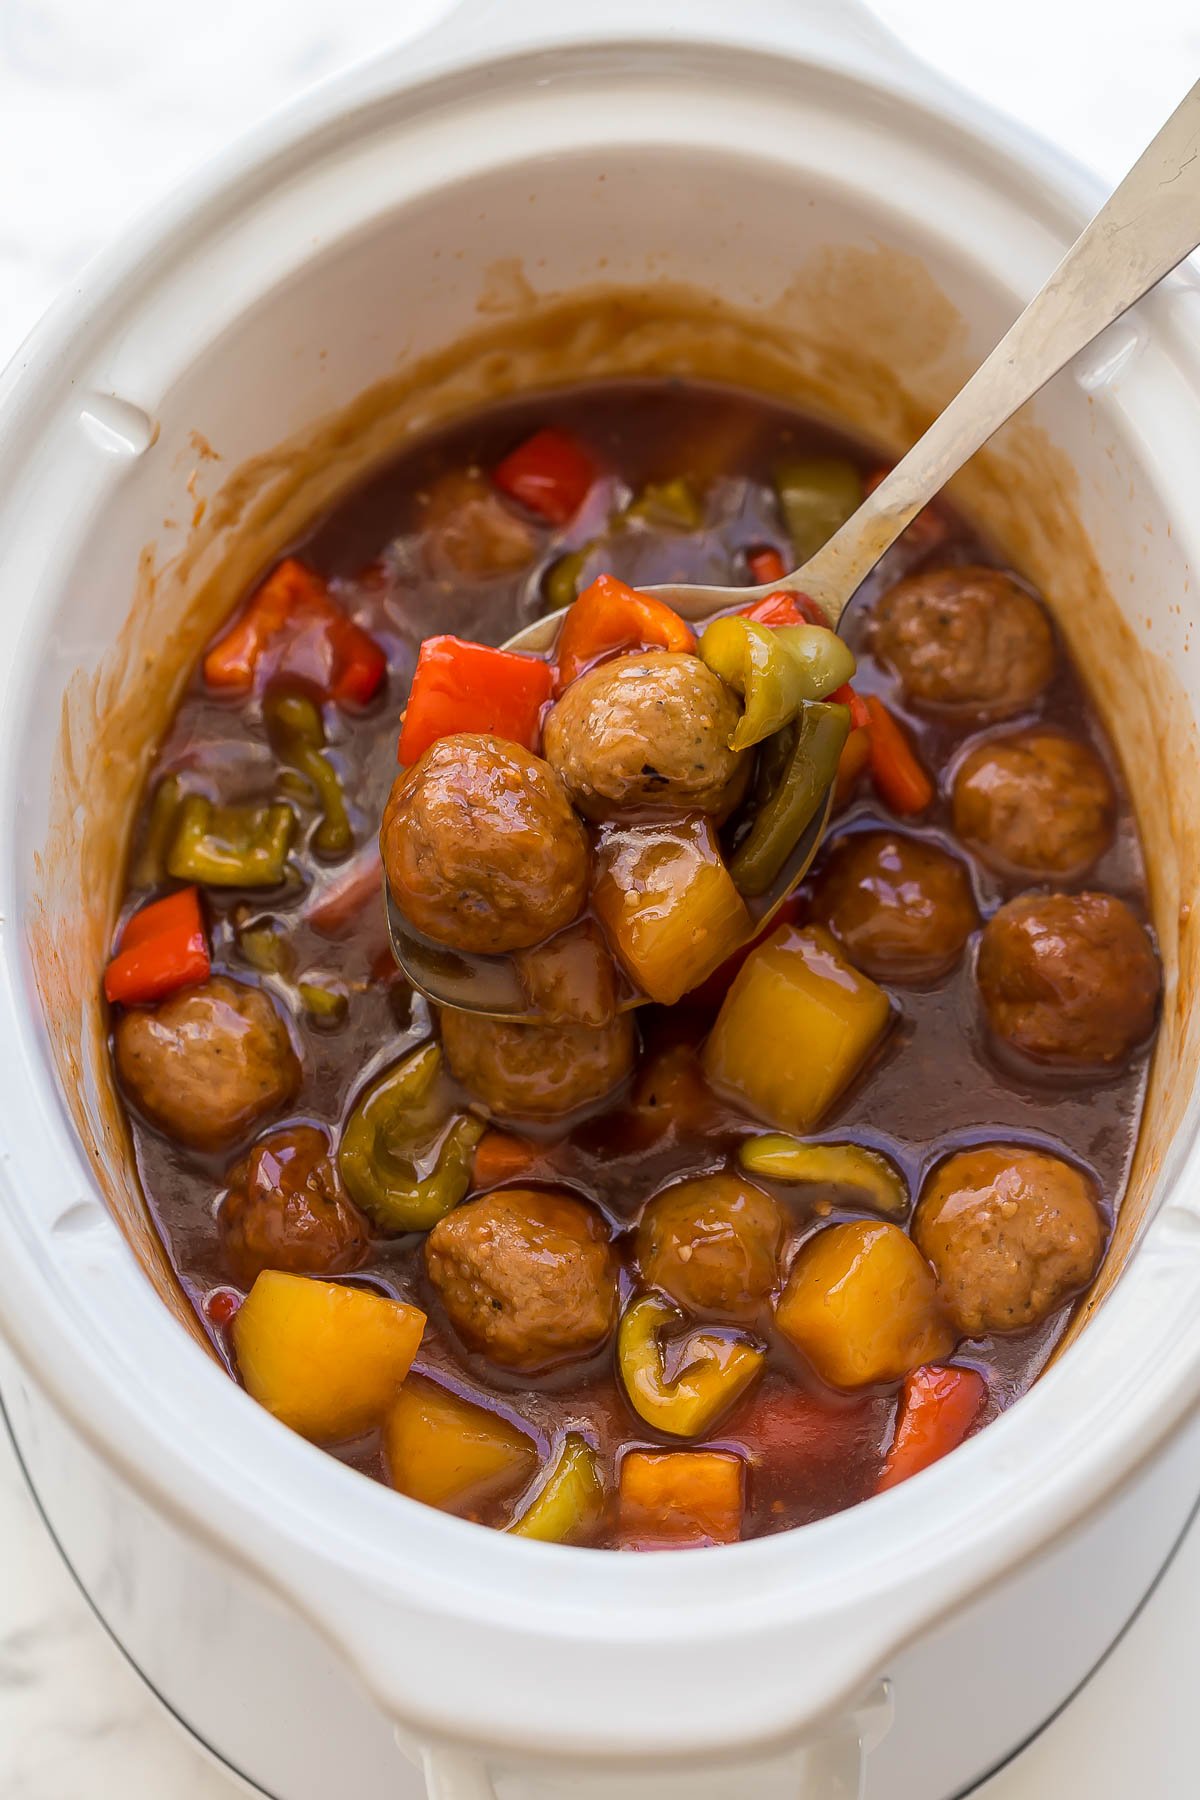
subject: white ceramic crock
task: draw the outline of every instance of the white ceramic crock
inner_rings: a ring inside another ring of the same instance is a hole
[[[822,1800],[942,1800],[966,1790],[1051,1715],[1116,1636],[1178,1538],[1200,1486],[1200,1198],[1190,1098],[1157,1178],[1156,1213],[1124,1275],[1077,1343],[1012,1411],[948,1460],[901,1489],[800,1532],[716,1551],[632,1558],[511,1541],[414,1504],[360,1478],[276,1425],[229,1381],[163,1307],[109,1216],[67,1116],[28,947],[51,806],[50,771],[67,683],[97,668],[126,620],[142,545],[171,549],[196,428],[235,467],[389,373],[399,356],[454,341],[500,258],[521,258],[527,279],[559,288],[660,274],[746,305],[822,244],[892,244],[918,256],[967,322],[964,355],[985,350],[1068,243],[1097,196],[1086,177],[932,77],[845,0],[693,0],[687,7],[604,0],[603,6],[467,5],[431,37],[322,90],[251,139],[86,276],[26,345],[0,385],[0,1304],[3,1402],[37,1494],[94,1607],[172,1709],[234,1768],[279,1800],[440,1796],[440,1800],[810,1796]],[[1078,506],[1102,568],[1197,710],[1186,573],[1200,546],[1193,487],[1200,456],[1200,297],[1184,274],[1043,398],[1037,417],[1081,472]],[[86,1103],[93,1076],[84,1056],[74,1075]],[[64,917],[90,899],[65,885]]]

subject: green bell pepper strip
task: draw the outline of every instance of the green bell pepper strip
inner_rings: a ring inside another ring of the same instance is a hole
[[[545,1542],[575,1543],[585,1542],[594,1535],[602,1520],[605,1506],[605,1493],[596,1451],[580,1433],[569,1432],[540,1489],[508,1527],[509,1533]]]
[[[273,923],[260,919],[257,923],[240,925],[234,934],[238,953],[251,966],[263,972],[287,974],[292,966],[294,952],[285,932]]]
[[[353,848],[354,840],[342,783],[324,751],[326,737],[320,709],[307,695],[288,692],[269,695],[264,703],[264,714],[269,740],[277,755],[304,776],[315,791],[323,816],[314,834],[313,845],[321,855],[342,856]]]
[[[855,656],[835,633],[817,625],[770,627],[741,616],[731,615],[712,620],[699,639],[698,652],[705,665],[743,699],[743,713],[728,742],[731,750],[741,751],[769,738],[793,720],[805,703],[822,699],[848,681],[856,669]]]
[[[155,787],[143,840],[130,872],[130,883],[135,889],[154,888],[161,884],[166,873],[166,860],[177,817],[184,795],[183,785],[178,775],[170,774],[163,778]]]
[[[703,522],[704,513],[700,500],[690,482],[684,477],[676,477],[666,481],[647,484],[639,496],[619,517],[623,519],[638,519],[653,528],[680,531],[697,530]]]
[[[852,1188],[878,1212],[892,1219],[903,1219],[908,1213],[910,1195],[902,1174],[887,1156],[863,1146],[847,1143],[809,1143],[785,1134],[767,1134],[743,1140],[738,1153],[739,1164],[747,1173],[772,1180]]]
[[[690,1331],[679,1357],[679,1372],[668,1381],[661,1335],[668,1326],[680,1326],[683,1318],[674,1305],[656,1293],[645,1293],[628,1305],[618,1327],[617,1358],[623,1383],[634,1410],[647,1423],[673,1436],[690,1437],[702,1436],[749,1386],[765,1363],[764,1352],[728,1329],[705,1327]]]
[[[474,1149],[485,1129],[483,1122],[467,1114],[451,1120],[450,1101],[443,1076],[441,1047],[430,1042],[401,1060],[372,1084],[356,1104],[342,1132],[337,1160],[344,1185],[357,1204],[383,1230],[396,1233],[429,1230],[457,1204],[468,1190]],[[433,1170],[423,1177],[418,1164],[436,1152]]]
[[[549,611],[559,611],[572,604],[578,596],[582,570],[595,544],[589,543],[577,549],[565,553],[549,566],[543,578],[543,592]]]
[[[168,873],[178,879],[210,886],[267,887],[279,885],[284,879],[288,852],[296,818],[288,804],[218,806],[202,795],[186,795],[179,809],[167,860]]]
[[[801,565],[817,552],[861,504],[863,497],[862,479],[854,466],[845,459],[821,457],[787,460],[775,472],[775,486],[783,519],[793,547],[795,565]]]
[[[302,1004],[310,1019],[317,1027],[332,1030],[344,1022],[349,1011],[349,995],[340,984],[309,979],[299,982],[297,990]]]
[[[729,860],[729,871],[740,893],[751,898],[762,895],[769,889],[820,806],[835,777],[841,752],[849,732],[849,708],[838,704],[812,703],[805,706],[794,726],[794,742],[788,762],[776,786],[758,810],[749,829]]]

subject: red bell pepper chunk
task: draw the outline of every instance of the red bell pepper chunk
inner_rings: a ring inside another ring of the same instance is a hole
[[[741,615],[758,623],[771,626],[811,624],[828,628],[828,620],[822,609],[808,596],[798,592],[780,590],[741,610]]]
[[[941,1458],[961,1443],[977,1420],[987,1397],[987,1385],[976,1370],[929,1364],[906,1376],[899,1403],[894,1434],[876,1490],[880,1492],[897,1485]]]
[[[658,599],[638,592],[612,575],[602,574],[572,603],[562,623],[557,650],[559,692],[593,663],[616,652],[653,646],[676,652],[694,652],[697,637],[684,619]]]
[[[850,711],[851,731],[869,728],[871,715],[865,700],[854,690],[850,683],[845,683],[829,697],[833,702],[846,705]]]
[[[151,1003],[182,987],[206,980],[210,972],[210,960],[197,887],[190,886],[140,909],[128,921],[117,949],[104,974],[104,992],[109,1002],[130,1005]]]
[[[386,675],[387,663],[383,650],[366,631],[342,612],[329,597],[323,580],[294,558],[285,558],[262,582],[237,620],[206,654],[203,667],[207,684],[228,693],[250,693],[270,661],[310,680],[331,700],[364,704],[376,693]]]
[[[593,484],[597,471],[592,459],[574,439],[554,428],[544,428],[521,444],[499,463],[493,472],[493,481],[500,490],[540,517],[555,525],[564,525],[575,515]]]
[[[902,729],[877,696],[871,695],[865,698],[869,716],[871,774],[877,790],[892,810],[902,815],[919,813],[929,807],[934,795],[933,785],[917,758]]]
[[[536,751],[539,745],[541,710],[552,694],[553,678],[549,665],[538,657],[497,649],[447,635],[426,639],[421,646],[399,739],[398,761],[410,766],[439,738],[460,733],[490,733]]]
[[[750,552],[748,559],[748,565],[755,584],[761,585],[782,580],[788,572],[782,556],[778,550],[769,547]]]

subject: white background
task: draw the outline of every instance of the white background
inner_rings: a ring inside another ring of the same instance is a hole
[[[210,152],[297,91],[434,18],[448,0],[0,0],[0,365],[91,253]],[[90,1616],[41,1529],[6,1441],[0,1441],[0,1797],[19,1800],[231,1800],[232,1788],[157,1710]],[[1200,6],[1190,0],[1027,0],[873,0],[876,12],[919,53],[1116,181],[1200,72]],[[979,1800],[1190,1800],[1200,1794],[1200,1767],[1191,1730],[1200,1648],[1200,1531],[1196,1531],[1139,1619],[1079,1700],[1027,1751],[976,1795]],[[686,0],[647,0],[647,6],[686,17]]]

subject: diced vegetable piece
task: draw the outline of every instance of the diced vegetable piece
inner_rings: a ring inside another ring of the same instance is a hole
[[[914,1243],[897,1225],[880,1221],[854,1221],[821,1229],[801,1247],[777,1307],[776,1322],[780,1331],[807,1357],[820,1376],[834,1387],[851,1388],[898,1380],[922,1364],[949,1355],[956,1337],[939,1299],[935,1275]]]
[[[327,755],[322,754],[327,739],[319,707],[305,694],[286,692],[269,693],[262,709],[272,749],[311,783],[323,815],[311,841],[320,855],[343,856],[353,847],[353,833],[342,783]]]
[[[267,652],[281,656],[289,672],[315,684],[331,700],[364,704],[372,698],[386,676],[386,657],[377,642],[333,603],[321,578],[293,558],[285,558],[264,580],[232,627],[204,656],[204,678],[210,686],[230,693],[250,693],[262,671]]]
[[[168,871],[176,878],[211,886],[266,887],[279,885],[283,881],[296,817],[288,804],[218,806],[200,794],[187,795],[180,808],[168,856]]]
[[[543,591],[549,610],[554,611],[564,610],[574,602],[578,595],[580,578],[585,564],[595,544],[586,544],[561,556],[548,567],[543,579]]]
[[[470,1184],[473,1153],[485,1129],[481,1121],[469,1115],[454,1115],[440,1047],[429,1042],[383,1073],[357,1100],[343,1130],[338,1153],[339,1172],[350,1195],[375,1224],[387,1232],[428,1231],[464,1197]]]
[[[446,635],[426,638],[421,646],[402,725],[397,758],[404,765],[412,764],[439,738],[460,733],[493,734],[536,752],[539,746],[541,710],[552,694],[553,678],[549,665],[539,658],[497,649]]]
[[[752,932],[752,921],[723,861],[712,822],[704,817],[615,829],[604,836],[596,852],[593,908],[620,960],[641,991],[659,1003],[671,1004],[703,980]]]
[[[611,575],[602,574],[584,591],[565,614],[557,645],[558,687],[559,692],[600,657],[631,649],[657,647],[676,652],[692,652],[697,642],[690,625],[660,600],[640,593]]]
[[[806,703],[792,726],[768,742],[759,764],[776,744],[786,749],[782,769],[754,816],[750,828],[738,844],[728,866],[738,891],[753,898],[769,892],[800,840],[823,807],[836,774],[848,730],[848,710],[832,703]]]
[[[840,458],[818,457],[786,461],[776,470],[775,485],[785,525],[792,542],[796,565],[802,565],[847,521],[863,499],[862,479],[852,463]]]
[[[423,1335],[426,1316],[414,1306],[342,1284],[267,1269],[260,1274],[232,1322],[232,1336],[242,1380],[248,1392],[277,1418],[314,1442],[330,1443],[355,1437],[379,1422],[405,1378]]]
[[[823,928],[784,925],[751,954],[733,982],[705,1046],[704,1071],[715,1088],[731,1093],[759,1117],[780,1128],[800,1133],[812,1131],[848,1085],[882,1037],[890,1020],[889,1000],[883,990],[852,967]]]
[[[739,1163],[748,1173],[780,1181],[816,1184],[854,1190],[859,1203],[868,1204],[887,1217],[903,1219],[909,1208],[908,1187],[899,1170],[885,1155],[860,1145],[836,1143],[807,1143],[784,1134],[770,1134],[744,1140],[739,1149]]]
[[[416,1375],[402,1389],[384,1420],[383,1437],[386,1464],[392,1485],[407,1496],[450,1512],[468,1513],[493,1497],[526,1485],[537,1471],[538,1453],[534,1439],[506,1417],[467,1400],[447,1388]]]
[[[325,976],[317,977],[311,974],[297,985],[300,1000],[310,1021],[321,1030],[336,1030],[346,1021],[349,1008],[349,995],[344,985],[335,978]]]
[[[838,764],[833,802],[835,810],[844,807],[852,797],[859,780],[870,760],[870,737],[868,729],[852,729],[843,747]]]
[[[729,741],[732,750],[747,749],[771,736],[795,719],[806,702],[822,699],[847,682],[855,667],[855,658],[844,642],[825,627],[804,624],[767,626],[741,614],[720,616],[705,627],[697,651],[708,667],[743,699],[743,712]]]
[[[237,923],[235,938],[238,953],[250,966],[264,973],[289,973],[294,963],[295,955],[294,947],[281,923],[269,916],[247,914],[245,920]]]
[[[139,909],[127,922],[116,954],[105,969],[104,990],[108,1002],[132,1005],[153,1003],[180,988],[206,980],[210,972],[210,959],[197,889],[193,885]]]
[[[829,696],[833,702],[847,706],[849,711],[851,730],[867,729],[870,723],[870,712],[865,699],[847,682]]]
[[[655,529],[689,531],[698,529],[703,522],[703,508],[689,481],[681,476],[664,482],[647,484],[636,501],[627,508],[624,517],[640,520]]]
[[[758,1376],[765,1362],[764,1353],[734,1330],[713,1327],[694,1329],[672,1347],[670,1361],[677,1371],[668,1378],[665,1335],[670,1330],[677,1338],[685,1322],[675,1305],[657,1293],[646,1293],[630,1303],[618,1324],[617,1362],[627,1394],[637,1414],[649,1424],[670,1435],[692,1438],[703,1434],[726,1412]]]
[[[552,1022],[571,1022],[600,1027],[612,1021],[617,1005],[617,978],[612,956],[599,930],[588,920],[573,924],[535,947],[514,953],[513,959],[532,1011]]]
[[[921,812],[929,806],[934,796],[933,785],[918,760],[903,730],[876,695],[869,695],[865,701],[870,716],[869,737],[871,775],[878,792],[893,811],[905,816]]]
[[[487,1189],[526,1177],[539,1156],[539,1145],[497,1129],[487,1129],[477,1143],[472,1163],[471,1186],[476,1189]]]
[[[635,1549],[682,1548],[736,1542],[741,1534],[744,1505],[744,1470],[742,1460],[732,1452],[701,1450],[658,1452],[630,1450],[622,1457],[619,1474],[619,1530],[622,1543]]]
[[[878,1493],[891,1488],[934,1463],[963,1441],[978,1418],[988,1395],[985,1380],[976,1370],[930,1364],[908,1374],[900,1397],[894,1434],[876,1489]]]
[[[508,1529],[513,1534],[546,1542],[585,1543],[594,1537],[603,1520],[606,1496],[598,1458],[594,1449],[579,1433],[569,1432],[540,1489]]]
[[[788,572],[787,566],[781,553],[772,547],[766,547],[750,552],[747,565],[755,585],[762,585],[772,582],[782,581]],[[780,596],[769,596],[770,601]]]
[[[554,428],[546,428],[536,433],[506,456],[494,470],[493,479],[497,487],[531,511],[554,525],[564,525],[572,518],[582,504],[596,476],[596,467],[588,453],[567,434]]]

